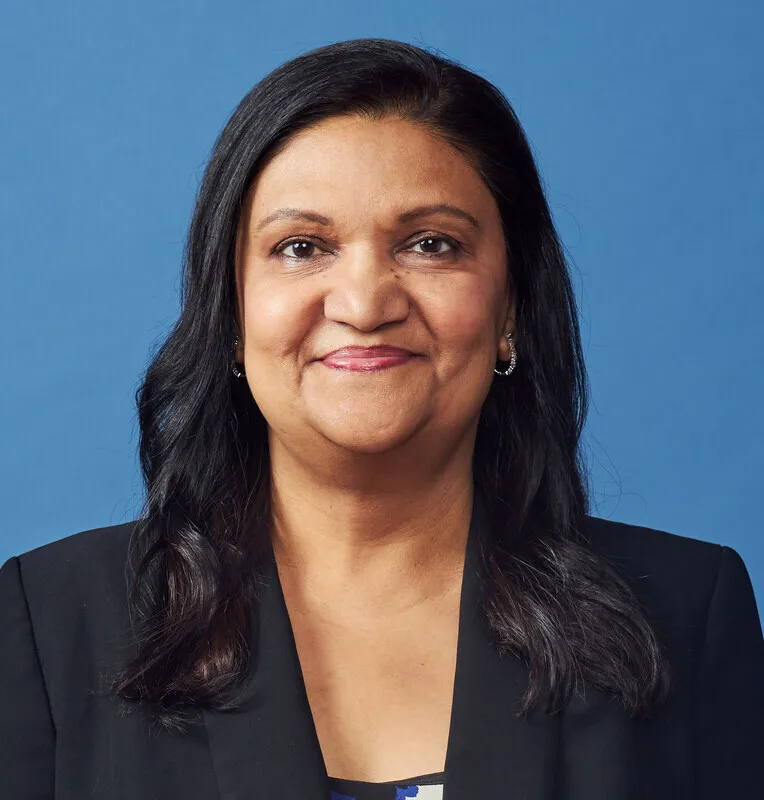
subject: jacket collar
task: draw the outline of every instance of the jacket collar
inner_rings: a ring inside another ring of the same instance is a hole
[[[477,498],[474,505],[464,564],[452,715],[446,760],[444,797],[448,800],[513,796],[525,800],[610,800],[630,797],[635,785],[632,731],[627,718],[617,705],[595,691],[575,700],[564,714],[549,715],[539,711],[523,719],[515,715],[530,676],[523,659],[498,654],[479,609],[484,570],[480,547],[486,532],[486,515]],[[239,710],[223,712],[207,710],[203,713],[222,800],[244,800],[266,796],[270,800],[329,800],[328,779],[308,700],[286,605],[271,550],[264,572],[265,582],[259,602],[259,624],[254,635],[255,656],[248,680],[246,702]]]

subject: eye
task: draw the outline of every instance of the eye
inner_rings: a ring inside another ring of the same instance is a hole
[[[423,249],[415,252],[434,257],[451,254],[459,249],[459,245],[454,240],[449,237],[438,235],[429,235],[414,243],[412,248],[421,246]]]
[[[308,259],[314,255],[317,248],[317,244],[305,239],[292,239],[277,246],[274,250],[275,253],[279,253],[296,260],[304,260]]]

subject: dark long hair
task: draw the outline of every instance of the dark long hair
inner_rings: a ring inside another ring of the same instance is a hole
[[[482,605],[499,647],[527,660],[531,676],[520,714],[543,703],[546,710],[560,709],[583,682],[618,694],[631,714],[647,713],[668,696],[668,666],[655,635],[626,581],[586,545],[585,529],[588,501],[579,442],[587,410],[588,389],[574,296],[567,265],[527,139],[510,104],[495,86],[456,63],[408,44],[390,40],[362,39],[336,43],[301,55],[272,71],[244,97],[216,141],[199,191],[184,253],[181,316],[153,357],[136,396],[140,428],[140,459],[147,492],[130,544],[131,608],[137,650],[111,687],[116,696],[141,704],[161,726],[183,727],[188,706],[235,708],[252,654],[248,643],[257,608],[257,565],[268,547],[271,507],[266,423],[244,381],[237,381],[229,369],[237,326],[235,271],[235,237],[245,193],[260,170],[298,131],[334,115],[353,113],[372,118],[395,115],[423,125],[462,152],[474,165],[496,200],[504,226],[510,284],[515,291],[518,364],[510,379],[495,379],[482,409],[474,452],[474,486],[488,510],[490,540],[485,550],[486,582]]]

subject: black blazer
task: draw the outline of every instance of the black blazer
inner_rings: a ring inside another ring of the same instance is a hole
[[[475,543],[485,528],[478,506],[472,520],[465,564],[452,717],[446,763],[445,800],[623,800],[635,798],[654,800],[762,800],[764,796],[764,642],[753,589],[744,563],[734,549],[664,532],[587,517],[591,546],[626,574],[669,653],[676,687],[670,704],[652,721],[632,721],[618,702],[594,690],[574,699],[563,713],[519,719],[513,714],[528,679],[521,660],[496,654],[477,610],[481,576]],[[270,559],[269,583],[261,601],[258,667],[250,673],[248,706],[239,712],[198,711],[195,723],[186,734],[148,733],[140,713],[121,714],[117,703],[102,691],[104,678],[130,648],[124,570],[127,545],[133,522],[79,533],[7,561],[0,571],[0,794],[3,800],[118,798],[138,800],[327,800],[326,775],[274,560]]]

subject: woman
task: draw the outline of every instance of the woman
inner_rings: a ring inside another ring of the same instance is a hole
[[[617,798],[759,798],[764,796],[764,641],[747,568],[732,548],[589,516],[578,445],[586,408],[586,382],[575,305],[566,265],[527,141],[512,110],[497,88],[460,66],[405,43],[360,39],[314,50],[276,69],[246,96],[219,137],[203,180],[188,238],[181,317],[150,365],[138,395],[146,506],[135,522],[81,533],[7,561],[1,575],[3,798],[297,798],[301,800],[412,797],[610,800]]]

